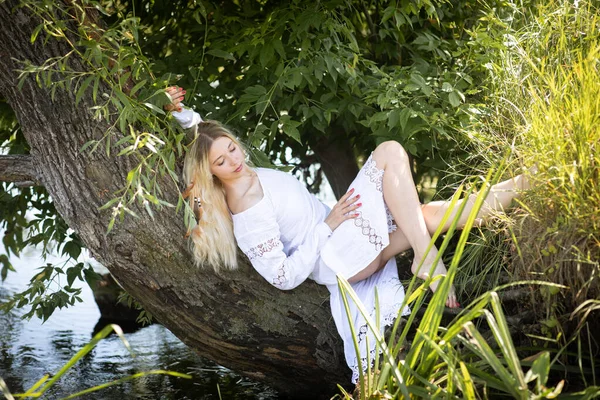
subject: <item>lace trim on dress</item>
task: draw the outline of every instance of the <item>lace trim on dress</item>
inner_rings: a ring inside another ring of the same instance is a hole
[[[251,261],[259,257],[263,257],[265,253],[271,252],[278,247],[282,245],[279,234],[278,236],[271,238],[264,242],[256,246],[251,248],[245,253],[249,259]],[[278,269],[276,275],[271,282],[273,286],[280,288],[285,287],[288,282],[287,264],[286,266],[285,260]]]
[[[285,260],[279,268],[278,267],[278,272],[277,276],[274,277],[272,282],[273,286],[280,288],[284,288],[288,281],[286,265]]]
[[[256,246],[251,248],[245,253],[250,261],[258,257],[262,257],[266,253],[271,251],[281,244],[279,235],[275,237],[271,238],[264,242]]]
[[[361,229],[363,235],[368,236],[370,243],[374,245],[377,251],[381,251],[384,247],[382,242],[383,240],[381,236],[377,234],[375,229],[370,226],[370,221],[362,216],[362,212],[358,211],[356,213],[360,215],[354,219],[354,224]]]
[[[384,170],[377,168],[376,163],[372,158],[370,155],[368,159],[363,168],[365,175],[369,177],[370,181],[375,184],[376,188],[379,192],[383,192],[383,180]],[[387,206],[388,205],[384,203],[387,219],[388,229],[388,233],[391,233],[397,230],[397,226],[394,222],[393,217]]]
[[[402,302],[397,302],[393,304],[380,304],[381,323],[380,328],[383,331],[385,327],[392,325],[398,316]],[[376,342],[372,336],[369,338],[372,339],[373,343],[369,339],[369,344],[370,348],[368,356],[361,357],[361,363],[363,372],[367,371],[369,363],[374,364],[376,353]],[[359,327],[357,335],[358,346],[363,355],[366,351],[366,343],[365,341],[370,330],[369,326],[365,323]],[[359,365],[357,361],[356,364],[351,366],[352,372],[352,382],[355,383],[359,380]],[[380,283],[378,286],[391,285],[401,285],[399,278],[391,278]],[[373,309],[370,316],[373,321],[376,313],[375,309]],[[380,347],[378,354],[382,354],[382,350]]]
[[[370,179],[371,182],[375,184],[378,191],[382,192],[383,188],[382,187],[382,181],[384,173],[384,169],[378,169],[375,162],[372,158],[372,156],[370,156],[365,164],[364,163],[363,169],[365,173]]]
[[[387,204],[384,203],[386,214],[387,218],[388,232],[389,233],[395,232],[397,229],[397,225],[396,225],[393,217],[387,205]]]

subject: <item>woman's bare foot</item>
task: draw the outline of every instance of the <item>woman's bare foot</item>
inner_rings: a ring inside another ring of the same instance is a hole
[[[430,263],[424,262],[420,269],[418,269],[420,261],[418,261],[416,256],[411,267],[412,273],[422,279],[426,280],[429,276],[431,265],[435,256],[432,257],[428,256],[427,258],[432,260]],[[448,297],[445,304],[450,308],[454,308],[461,307],[457,300],[456,293],[454,286],[452,285],[448,294]],[[439,275],[447,275],[447,270],[441,260],[439,260],[433,272],[432,277],[435,277]],[[436,280],[430,284],[430,289],[434,292],[436,291],[440,283],[440,280]]]

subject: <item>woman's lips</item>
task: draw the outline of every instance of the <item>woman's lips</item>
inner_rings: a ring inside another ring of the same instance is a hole
[[[235,172],[240,172],[242,168],[243,164],[239,164],[241,165],[233,171]]]

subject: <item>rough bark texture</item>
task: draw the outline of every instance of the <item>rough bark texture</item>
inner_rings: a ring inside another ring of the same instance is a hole
[[[15,182],[30,182],[39,184],[34,165],[33,165],[31,156],[27,155],[2,155],[0,158],[0,181]]]
[[[123,186],[128,172],[135,164],[126,157],[108,157],[100,150],[90,156],[79,151],[83,144],[92,139],[101,137],[107,126],[92,119],[89,107],[93,106],[91,98],[85,96],[76,107],[74,93],[59,92],[53,102],[47,90],[39,86],[29,77],[20,92],[16,86],[15,59],[27,59],[38,66],[47,58],[64,54],[66,50],[63,43],[51,40],[44,44],[40,37],[32,44],[29,37],[39,22],[14,0],[0,3],[0,92],[15,111],[31,150],[33,174],[52,196],[57,209],[70,227],[77,232],[96,259],[103,263],[130,294],[186,344],[202,355],[243,374],[268,383],[284,392],[300,398],[328,397],[336,391],[335,384],[349,381],[349,371],[345,365],[341,344],[329,313],[328,294],[325,288],[309,282],[290,292],[282,292],[269,285],[245,261],[240,270],[218,276],[210,270],[194,269],[184,236],[185,228],[181,217],[167,209],[156,213],[155,218],[127,218],[110,233],[106,234],[110,210],[99,211],[99,207],[117,190]],[[176,187],[171,183],[164,191],[173,193],[170,201],[175,200]],[[73,68],[86,69],[74,62]]]

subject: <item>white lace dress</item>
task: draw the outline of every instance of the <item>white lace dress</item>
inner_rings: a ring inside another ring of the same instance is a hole
[[[336,273],[348,279],[366,267],[389,243],[389,234],[396,229],[391,215],[383,199],[382,180],[384,171],[377,168],[374,160],[370,156],[350,187],[355,189],[355,194],[360,194],[363,206],[357,210],[359,217],[342,223],[334,232],[323,222],[330,210],[306,189],[304,185],[291,175],[280,171],[255,167],[264,195],[257,204],[242,212],[232,215],[235,237],[241,250],[246,254],[256,271],[275,287],[284,290],[294,289],[308,278],[327,286],[331,294],[330,299],[331,312],[339,333],[343,340],[346,361],[353,373],[352,382],[356,383],[358,376],[358,361],[347,315],[337,283]],[[383,269],[352,286],[374,322],[375,318],[375,289],[378,293],[381,332],[397,318],[404,298],[404,290],[399,280],[395,259],[391,258]],[[349,298],[351,319],[357,333],[363,369],[367,368],[367,357],[373,362],[375,355],[375,340],[364,319],[353,302]],[[197,114],[189,110],[173,114],[181,125],[188,128],[202,121]],[[401,313],[406,316],[410,311],[405,307]]]

